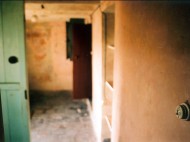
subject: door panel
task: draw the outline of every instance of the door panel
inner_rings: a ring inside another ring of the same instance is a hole
[[[29,141],[28,138],[29,137],[27,132],[28,132],[27,120],[22,118],[26,117],[26,111],[24,111],[27,106],[22,102],[26,101],[24,99],[24,93],[21,89],[20,91],[1,91],[2,97],[1,95],[3,102],[2,100],[3,112],[4,110],[3,115],[4,125],[5,135],[6,141],[11,142],[27,142]]]
[[[5,81],[4,70],[3,71],[4,67],[4,57],[3,52],[4,54],[3,47],[3,40],[2,35],[3,37],[2,33],[3,35],[2,30],[2,25],[3,27],[2,20],[2,10],[0,7],[0,82],[4,82]],[[2,3],[0,0],[0,5],[1,7]]]
[[[26,76],[25,53],[24,27],[24,1],[1,1],[0,5],[1,17],[0,25],[1,25],[0,29],[2,32],[0,40],[2,41],[1,43],[0,50],[2,51],[1,55],[1,59],[0,66],[1,64],[0,85],[0,89],[2,104],[3,123],[5,136],[5,142],[30,142],[29,127],[29,100],[25,99],[28,98],[28,93],[25,97],[25,93],[27,89]]]
[[[4,40],[3,38],[4,50],[4,61],[6,73],[5,74],[6,82],[20,82],[20,66],[21,64],[19,63],[21,59],[18,57],[20,57],[19,50],[20,47],[18,46],[22,46],[18,39],[21,35],[22,34],[23,30],[19,30],[23,28],[23,24],[20,22],[18,21],[21,21],[21,17],[20,19],[19,16],[22,16],[22,11],[21,6],[15,6],[19,2],[3,2],[2,8],[3,10],[3,34]],[[11,64],[9,61],[11,56],[17,58],[18,62],[17,63]],[[14,26],[13,24],[14,22]],[[21,34],[19,34],[20,32]]]
[[[4,129],[3,124],[3,118],[2,111],[1,98],[1,92],[0,95],[0,142],[4,142],[4,130],[3,127]]]
[[[73,95],[75,99],[88,98],[90,98],[91,100],[92,94],[92,86],[91,67],[91,25],[77,24],[73,24],[73,76],[74,80],[73,91]]]

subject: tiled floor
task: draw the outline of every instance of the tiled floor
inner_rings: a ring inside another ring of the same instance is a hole
[[[46,96],[41,93],[37,92],[31,92],[31,116],[32,114],[31,123],[31,136],[32,142],[96,142],[96,139],[94,135],[90,114],[89,107],[89,102],[86,100],[77,100],[73,101],[70,94],[66,92],[58,92],[51,94],[51,92]]]

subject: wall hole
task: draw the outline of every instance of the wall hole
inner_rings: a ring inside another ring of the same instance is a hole
[[[16,56],[13,56],[9,57],[8,61],[9,59],[9,63],[14,64],[18,62],[18,58]]]

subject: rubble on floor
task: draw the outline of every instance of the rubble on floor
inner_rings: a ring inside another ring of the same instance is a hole
[[[53,94],[50,93],[48,96],[38,92],[31,92],[31,136],[32,142],[96,142],[96,139],[93,130],[91,117],[90,113],[89,102],[87,99],[79,100],[72,100],[70,93],[62,92],[57,92]]]

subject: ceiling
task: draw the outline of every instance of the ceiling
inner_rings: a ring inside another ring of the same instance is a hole
[[[99,2],[97,1],[65,1],[49,1],[43,2],[28,0],[25,4],[25,17],[27,21],[38,22],[57,21],[69,21],[70,18],[84,18],[89,24],[91,21],[90,15],[99,7]]]

